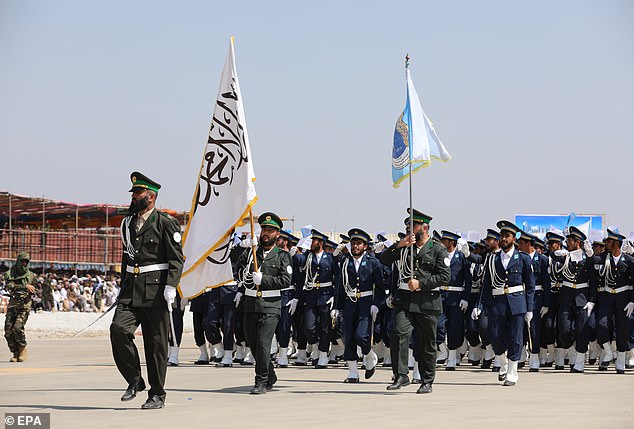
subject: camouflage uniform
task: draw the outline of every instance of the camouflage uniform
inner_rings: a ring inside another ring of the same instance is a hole
[[[27,285],[35,286],[37,277],[36,274],[30,271],[28,267],[28,262],[30,259],[28,253],[23,252],[18,255],[15,266],[5,273],[4,278],[7,286],[7,290],[11,296],[8,306],[5,322],[5,337],[9,347],[13,354],[12,362],[17,361],[22,361],[26,359],[26,352],[25,325],[31,310],[32,300],[32,293],[28,291]],[[23,260],[27,260],[27,266],[22,266]]]

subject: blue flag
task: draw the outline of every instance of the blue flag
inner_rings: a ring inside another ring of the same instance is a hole
[[[433,124],[425,114],[420,104],[419,98],[413,84],[408,66],[406,64],[407,95],[406,104],[403,112],[397,121],[394,133],[392,160],[392,178],[394,187],[398,187],[402,181],[410,175],[410,164],[413,173],[431,164],[431,157],[447,162],[451,160],[451,156],[446,149],[437,135]]]

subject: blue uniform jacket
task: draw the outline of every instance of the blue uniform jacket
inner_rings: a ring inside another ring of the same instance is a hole
[[[495,254],[493,262],[495,273],[494,273],[489,265],[485,266],[485,271],[482,289],[482,304],[489,310],[489,315],[496,316],[504,316],[510,313],[514,315],[533,311],[534,305],[534,288],[535,282],[531,265],[531,258],[526,254],[515,249],[506,269],[504,269],[501,259],[502,251]],[[499,278],[503,279],[506,287],[510,287],[524,285],[524,291],[517,292],[493,296],[492,291],[492,280],[494,274]]]
[[[562,281],[577,284],[584,283],[588,283],[589,287],[578,289],[562,286],[558,294],[557,303],[561,306],[567,306],[574,305],[578,307],[583,307],[588,302],[596,302],[597,278],[597,274],[594,268],[594,258],[588,258],[584,253],[581,261],[577,262],[572,261],[569,254],[564,256],[558,256],[552,255],[553,260],[562,264]]]
[[[472,274],[470,270],[470,264],[461,252],[455,251],[450,263],[451,278],[448,284],[449,286],[460,287],[464,287],[463,292],[451,291],[447,291],[444,304],[447,306],[458,306],[461,299],[462,300],[469,301],[472,284]]]
[[[334,296],[335,277],[337,277],[338,265],[336,260],[331,253],[323,252],[320,259],[319,264],[315,254],[308,252],[306,256],[306,261],[301,274],[298,295],[303,305],[310,306],[324,306],[328,300]],[[332,283],[331,287],[321,287],[322,283]],[[311,288],[306,284],[314,281],[314,286]],[[310,268],[307,266],[310,259]]]
[[[353,256],[347,256],[340,261],[340,266],[341,273],[336,278],[336,308],[343,309],[344,304],[347,300],[352,301],[348,296],[343,285],[343,278],[346,273],[347,275],[349,286],[359,292],[375,291],[373,296],[361,297],[357,298],[357,304],[364,302],[370,302],[378,308],[384,303],[386,288],[383,277],[383,266],[380,261],[373,256],[367,253],[362,256],[358,272],[355,268]],[[344,273],[344,267],[346,267],[346,272]]]
[[[535,282],[535,286],[541,286],[542,288],[543,305],[546,306],[546,303],[550,303],[552,300],[550,297],[550,276],[548,271],[549,269],[549,258],[539,252],[535,252],[531,260]],[[536,294],[540,293],[536,290]]]

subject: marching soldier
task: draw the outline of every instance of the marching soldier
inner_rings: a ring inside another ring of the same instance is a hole
[[[332,254],[324,251],[324,245],[329,238],[324,234],[313,228],[311,248],[306,257],[306,261],[303,271],[303,278],[301,294],[301,301],[304,308],[303,327],[308,343],[318,347],[318,358],[315,367],[319,369],[327,368],[328,362],[328,353],[330,344],[329,327],[331,323],[330,312],[334,306],[334,284],[337,267],[336,261]]]
[[[470,317],[473,311],[478,305],[479,301],[484,270],[484,265],[468,262],[470,271],[472,278],[472,284],[467,311],[465,334],[466,339],[469,344],[469,361],[473,366],[477,366],[483,358],[483,350],[487,345],[486,336],[481,337],[479,330],[479,321],[475,320]],[[485,250],[486,246],[482,240],[469,247],[470,253],[479,254]],[[487,357],[491,362],[494,357],[492,353]]]
[[[408,376],[408,353],[411,334],[415,326],[416,330],[418,350],[417,360],[422,383],[416,393],[432,393],[432,387],[435,377],[436,355],[436,331],[439,315],[442,311],[442,306],[439,287],[446,284],[450,278],[449,264],[446,263],[447,251],[445,247],[433,241],[429,235],[429,224],[432,218],[414,209],[411,213],[413,221],[413,229],[410,230],[410,217],[404,219],[408,234],[397,243],[391,246],[381,254],[382,260],[386,265],[397,261],[400,282],[397,289],[388,298],[388,303],[394,306],[393,315],[393,332],[391,344],[393,383],[386,388],[390,390],[396,390],[410,383]],[[412,250],[414,263],[413,270],[409,263]]]
[[[441,293],[445,295],[443,307],[446,317],[446,324],[448,355],[447,364],[445,370],[454,370],[460,359],[458,349],[464,343],[465,321],[465,311],[467,310],[472,284],[472,276],[469,268],[469,264],[464,255],[456,250],[457,241],[461,238],[459,235],[449,231],[441,230],[441,242],[446,247],[448,254],[448,262],[450,267],[451,277],[447,285],[440,286]]]
[[[482,289],[482,305],[488,309],[488,334],[496,355],[501,363],[498,380],[503,382],[503,386],[514,386],[518,380],[518,374],[517,370],[523,344],[523,326],[525,321],[530,324],[533,315],[534,291],[534,280],[530,259],[528,255],[515,249],[516,234],[520,229],[510,222],[501,220],[497,223],[500,233],[499,243],[501,250],[493,257],[487,259]]]
[[[590,244],[586,239],[586,235],[576,227],[571,226],[566,237],[567,250],[558,250],[554,252],[554,259],[561,263],[560,272],[564,278],[558,297],[559,312],[557,316],[558,331],[560,343],[562,347],[569,350],[569,355],[575,356],[574,363],[569,372],[576,373],[584,372],[585,355],[588,350],[589,341],[587,327],[593,309],[596,301],[596,277],[594,270],[593,252]]]
[[[385,289],[383,281],[383,266],[376,258],[367,252],[370,236],[361,229],[355,228],[347,232],[350,238],[351,248],[350,254],[341,261],[340,272],[337,276],[336,301],[336,308],[331,311],[331,318],[336,319],[340,310],[343,310],[345,352],[343,357],[347,363],[349,371],[345,383],[357,383],[359,379],[357,364],[357,347],[360,347],[364,356],[365,374],[366,379],[371,378],[374,373],[378,358],[371,345],[373,323],[385,298]]]
[[[288,252],[280,249],[275,245],[283,224],[279,216],[268,211],[259,216],[258,221],[261,227],[259,243],[254,256],[252,249],[243,253],[237,263],[241,275],[242,285],[236,296],[238,303],[244,293],[245,296],[243,305],[244,319],[244,331],[246,339],[252,350],[255,361],[255,382],[250,394],[264,394],[272,389],[277,380],[270,353],[273,336],[279,320],[281,311],[281,290],[290,287],[292,273],[291,258]],[[254,270],[257,263],[258,271]]]
[[[498,372],[500,368],[500,364],[496,356],[492,345],[488,335],[488,312],[487,308],[481,305],[482,299],[482,290],[478,296],[478,301],[471,311],[471,319],[477,322],[480,337],[485,347],[485,354],[480,368],[487,369],[491,368],[493,372]],[[500,234],[498,231],[488,228],[484,243],[485,249],[479,253],[475,252],[471,252],[467,243],[457,247],[465,256],[469,262],[482,265],[482,282],[484,274],[484,267],[490,263],[490,259],[494,257],[500,250],[499,246]]]
[[[605,352],[605,356],[599,366],[599,370],[607,370],[609,364],[613,355],[610,343],[610,337],[613,319],[616,333],[615,337],[617,349],[616,370],[617,374],[625,374],[626,354],[628,350],[629,330],[629,320],[634,310],[634,293],[632,285],[634,281],[634,258],[621,252],[621,246],[626,237],[609,229],[605,242],[608,252],[597,257],[596,262],[599,267],[599,281],[597,311],[597,331],[598,341],[602,346]]]
[[[279,345],[277,362],[278,366],[283,368],[288,366],[288,349],[290,341],[292,316],[296,309],[297,300],[293,301],[294,291],[294,286],[291,279],[291,284],[287,287],[281,290],[281,315],[276,330],[275,335]],[[292,259],[291,248],[297,246],[300,239],[285,231],[281,230],[278,238],[277,245],[280,249],[288,252]]]
[[[145,409],[163,408],[166,394],[164,388],[167,365],[169,319],[168,306],[175,304],[176,288],[180,280],[183,262],[180,225],[176,219],[155,209],[155,203],[160,185],[141,173],[135,172],[131,174],[132,196],[128,215],[122,222],[121,229],[123,245],[121,288],[116,309],[110,329],[110,337],[114,359],[118,369],[128,383],[128,388],[120,400],[129,401],[146,388],[142,377],[139,356],[134,341],[134,333],[140,323],[143,333],[145,357],[150,387],[147,400],[141,407]]]
[[[538,372],[540,364],[539,356],[540,346],[541,318],[544,316],[543,305],[546,300],[546,296],[550,293],[550,278],[548,272],[548,258],[536,251],[535,247],[536,237],[524,231],[520,231],[521,235],[518,240],[518,244],[519,250],[529,255],[532,265],[533,272],[535,280],[535,290],[533,308],[536,317],[533,317],[528,328],[524,330],[527,335],[524,341],[528,340],[530,352],[529,363],[529,372]]]
[[[562,264],[554,259],[554,253],[563,248],[563,242],[566,238],[561,235],[550,231],[545,235],[548,252],[549,263],[548,270],[550,278],[550,293],[545,296],[541,311],[542,317],[540,337],[541,348],[547,348],[547,359],[539,366],[547,367],[551,367],[554,361],[556,370],[563,370],[566,351],[560,345],[558,337],[557,318],[559,310],[558,300],[559,292],[562,286],[563,278],[561,271]]]
[[[28,356],[27,345],[25,334],[25,326],[31,310],[32,302],[32,298],[36,292],[35,286],[38,276],[29,269],[30,255],[24,251],[18,254],[15,265],[8,271],[4,275],[7,290],[10,296],[4,325],[5,337],[9,348],[13,355],[10,359],[10,362],[22,362],[26,360]]]

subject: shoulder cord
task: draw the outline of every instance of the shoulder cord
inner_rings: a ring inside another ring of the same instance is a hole
[[[246,289],[254,289],[255,285],[253,282],[253,276],[250,268],[253,260],[253,253],[252,248],[249,248],[248,252],[247,262],[245,266],[242,271],[242,283]]]
[[[130,258],[134,260],[136,251],[130,239],[130,223],[132,219],[132,216],[127,216],[122,220],[120,229],[122,242],[123,242],[124,251]]]
[[[506,282],[502,277],[498,275],[495,266],[495,253],[489,253],[487,256],[488,261],[485,261],[485,265],[489,264],[488,265],[489,270],[491,274],[491,280],[493,288],[504,288]]]
[[[347,296],[353,302],[357,302],[356,292],[356,288],[354,289],[349,285],[348,267],[350,262],[350,258],[346,258],[342,264],[342,269],[341,273],[342,275],[342,283]]]
[[[397,265],[399,272],[399,279],[401,283],[406,283],[412,278],[411,268],[409,264],[409,255],[411,247],[407,246],[401,252],[399,260],[397,261]]]
[[[318,267],[314,274],[312,272],[312,260],[313,254],[312,252],[308,254],[304,270],[306,274],[305,279],[304,286],[304,290],[312,290],[314,287],[315,280],[317,277],[318,271]]]
[[[605,286],[612,287],[616,286],[616,277],[612,271],[612,266],[611,255],[606,255],[606,262],[605,267],[603,271],[599,270],[599,276],[605,276],[604,278],[605,282]]]

